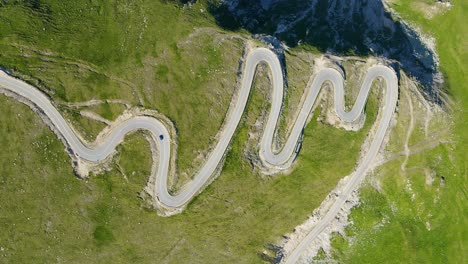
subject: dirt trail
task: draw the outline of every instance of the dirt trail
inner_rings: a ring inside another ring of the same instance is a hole
[[[414,129],[414,113],[412,99],[407,90],[408,89],[401,89],[407,101],[409,109],[410,119],[404,143],[404,149],[405,159],[402,163],[400,167],[401,171],[404,173],[406,170],[406,166],[410,155],[409,142],[412,133]],[[405,78],[406,86],[407,88],[408,86],[408,82]]]

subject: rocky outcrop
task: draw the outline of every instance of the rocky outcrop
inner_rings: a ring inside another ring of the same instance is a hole
[[[413,28],[392,13],[382,0],[247,0],[224,0],[220,5],[210,7],[211,11],[217,19],[219,24],[229,29],[244,28],[253,33],[269,34],[292,46],[303,44],[309,44],[318,48],[323,52],[328,52],[338,55],[378,56],[399,61],[403,70],[422,84],[428,98],[434,101],[438,101],[438,89],[443,80],[438,70],[438,59],[432,45]]]

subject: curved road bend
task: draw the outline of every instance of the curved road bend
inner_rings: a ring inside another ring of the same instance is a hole
[[[110,132],[100,145],[94,148],[87,147],[75,134],[69,125],[45,95],[36,88],[1,71],[0,72],[0,87],[10,91],[28,100],[37,106],[51,121],[53,125],[64,138],[72,151],[81,158],[93,162],[100,162],[113,152],[115,148],[124,138],[126,134],[140,129],[149,131],[160,152],[158,166],[155,184],[155,195],[163,205],[172,208],[181,208],[194,197],[201,189],[218,167],[238,125],[244,111],[249,96],[257,65],[263,62],[270,66],[273,90],[271,97],[271,108],[266,126],[260,144],[260,158],[266,165],[284,169],[290,165],[296,154],[295,149],[302,131],[322,86],[325,81],[331,82],[334,88],[334,98],[335,110],[339,118],[346,122],[351,122],[359,118],[363,111],[372,82],[377,77],[383,78],[386,83],[386,94],[382,117],[377,132],[365,157],[347,184],[343,193],[327,214],[289,257],[286,263],[293,263],[297,261],[302,251],[307,247],[308,243],[320,233],[340,209],[348,196],[355,188],[364,176],[367,168],[380,149],[392,115],[395,110],[398,94],[398,80],[394,71],[386,66],[378,65],[369,68],[356,101],[351,111],[345,113],[344,102],[344,79],[339,72],[331,68],[320,71],[312,83],[306,90],[307,96],[284,147],[279,153],[274,153],[271,147],[283,100],[283,78],[281,65],[276,55],[270,50],[263,48],[257,48],[248,54],[236,104],[229,111],[217,144],[205,163],[192,180],[183,187],[181,192],[173,196],[168,192],[167,183],[170,160],[170,134],[162,122],[155,118],[144,116],[137,116],[123,122]]]

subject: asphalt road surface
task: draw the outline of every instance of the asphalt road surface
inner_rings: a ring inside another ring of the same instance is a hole
[[[287,259],[285,263],[294,263],[298,261],[303,251],[337,214],[348,197],[365,176],[366,170],[380,149],[386,132],[395,109],[398,96],[398,80],[394,71],[386,66],[378,65],[369,68],[356,101],[351,111],[345,113],[344,102],[344,80],[340,72],[330,68],[320,71],[310,86],[306,89],[307,97],[294,125],[285,145],[279,153],[274,153],[272,149],[272,143],[283,101],[283,90],[284,86],[282,68],[277,56],[270,50],[263,48],[258,48],[251,51],[247,56],[240,89],[235,103],[229,111],[217,144],[202,167],[191,181],[185,185],[179,193],[173,196],[169,194],[167,184],[171,151],[171,140],[169,132],[162,122],[155,118],[146,116],[136,116],[121,123],[111,131],[101,144],[94,148],[88,147],[80,140],[67,122],[52,104],[49,98],[36,88],[1,71],[0,72],[0,87],[22,97],[31,102],[49,118],[56,129],[63,137],[74,154],[83,159],[93,162],[100,162],[110,155],[128,133],[137,130],[145,130],[149,131],[159,151],[159,158],[155,186],[155,195],[163,205],[172,208],[180,208],[189,202],[205,185],[220,164],[242,116],[249,96],[257,65],[263,62],[270,66],[272,81],[271,107],[266,126],[260,144],[260,158],[266,165],[280,169],[284,169],[290,166],[296,154],[295,150],[309,115],[324,82],[331,82],[334,88],[334,98],[335,110],[339,118],[348,123],[357,120],[363,112],[373,80],[381,76],[386,82],[385,100],[382,116],[374,138],[366,155],[350,179],[341,195],[325,216],[315,227]]]

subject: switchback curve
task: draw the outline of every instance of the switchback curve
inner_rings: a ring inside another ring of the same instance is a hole
[[[117,126],[107,135],[102,144],[92,148],[84,144],[47,97],[38,89],[1,71],[0,72],[0,88],[18,95],[33,104],[51,121],[53,126],[64,139],[70,150],[80,158],[92,162],[99,163],[109,156],[128,133],[137,130],[148,130],[159,151],[155,178],[154,195],[164,207],[175,209],[183,208],[193,197],[199,193],[219,166],[238,125],[246,106],[258,64],[264,62],[270,67],[272,79],[271,108],[260,144],[260,158],[265,165],[279,169],[285,169],[290,166],[296,154],[295,150],[308,117],[324,82],[329,81],[334,88],[334,99],[335,111],[339,118],[346,122],[352,122],[359,118],[363,112],[373,80],[381,76],[386,82],[385,101],[380,122],[369,150],[346,186],[342,196],[325,217],[327,219],[335,215],[350,193],[363,178],[367,168],[380,149],[386,132],[395,109],[398,96],[398,78],[393,70],[383,65],[376,65],[369,68],[355,103],[351,111],[346,112],[344,106],[344,77],[337,71],[330,68],[319,71],[312,83],[306,90],[307,96],[300,112],[296,119],[286,143],[279,153],[274,153],[272,149],[272,142],[282,106],[284,85],[281,65],[276,55],[270,50],[263,48],[258,48],[253,50],[247,55],[240,88],[235,104],[229,110],[217,143],[215,147],[203,165],[190,182],[186,184],[178,194],[172,196],[168,191],[167,183],[169,173],[171,149],[170,134],[164,123],[155,118],[147,116],[137,116],[124,121]],[[307,239],[315,236],[324,228],[320,228],[310,233]],[[288,259],[293,261],[299,251],[295,251]],[[307,244],[301,244],[297,249],[304,248]],[[320,221],[324,226],[327,221]]]

